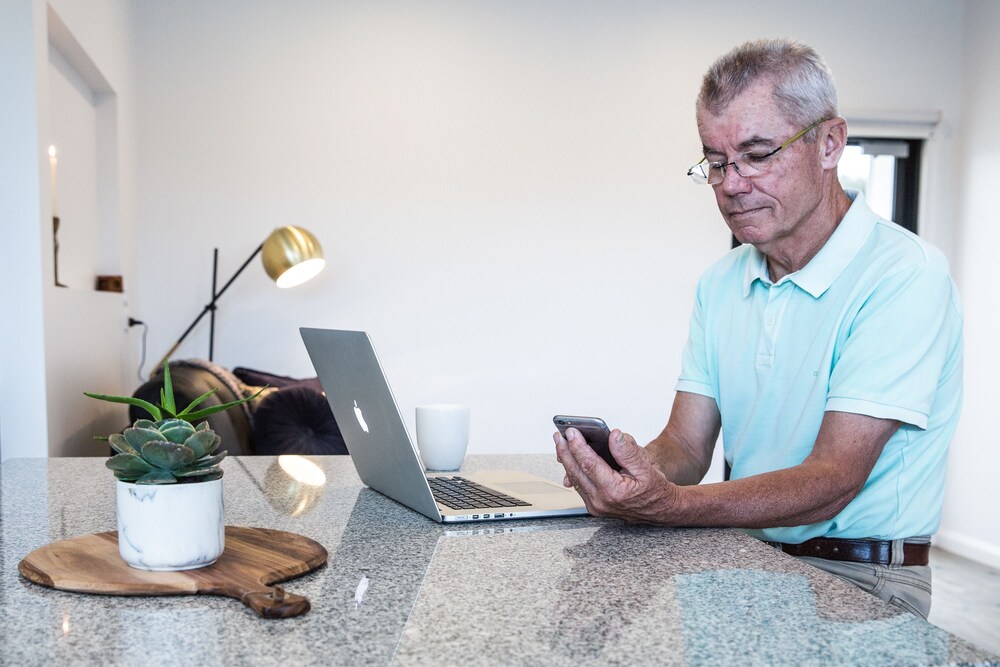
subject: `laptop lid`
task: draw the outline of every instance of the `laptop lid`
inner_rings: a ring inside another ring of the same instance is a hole
[[[436,521],[441,521],[442,517],[428,485],[419,456],[410,439],[383,370],[366,332],[301,328],[300,333],[318,375],[359,476],[366,485]]]

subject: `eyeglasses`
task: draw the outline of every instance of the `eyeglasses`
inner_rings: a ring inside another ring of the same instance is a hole
[[[708,162],[706,157],[687,171],[687,175],[697,184],[718,185],[724,181],[726,167],[731,165],[742,178],[750,178],[759,176],[767,172],[772,162],[771,158],[780,151],[802,137],[808,132],[833,117],[827,117],[817,121],[799,132],[773,150],[765,154],[746,153],[730,162]]]

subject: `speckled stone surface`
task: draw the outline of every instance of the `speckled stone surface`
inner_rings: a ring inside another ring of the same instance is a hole
[[[897,665],[1000,664],[999,658],[734,530],[652,529],[586,517],[441,526],[363,487],[347,457],[310,457],[327,475],[324,487],[298,484],[268,456],[225,460],[226,523],[293,531],[320,541],[330,552],[327,567],[285,584],[288,590],[310,597],[313,611],[290,620],[262,620],[236,600],[209,596],[129,597],[86,595],[53,590],[27,582],[17,572],[18,561],[34,549],[61,538],[115,529],[113,478],[100,459],[15,459],[0,465],[0,665],[97,664],[150,665],[272,664],[431,665],[468,663],[494,665],[647,664],[670,665]],[[526,468],[556,481],[562,476],[552,456],[470,456],[465,468]]]

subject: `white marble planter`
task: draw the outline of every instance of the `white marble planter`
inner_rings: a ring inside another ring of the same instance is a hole
[[[198,568],[213,564],[224,551],[224,511],[222,478],[206,482],[179,484],[141,485],[116,480],[119,551],[122,558],[132,567],[145,570],[174,571]]]

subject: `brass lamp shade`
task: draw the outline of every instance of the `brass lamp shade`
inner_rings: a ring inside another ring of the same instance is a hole
[[[262,248],[262,260],[266,272],[276,283],[279,288],[293,287],[309,280],[319,273],[325,266],[322,249],[316,237],[304,229],[289,225],[274,230],[264,242]]]
[[[164,366],[191,332],[206,314],[210,315],[209,348],[208,360],[213,361],[216,306],[219,299],[260,252],[265,270],[280,288],[294,287],[309,280],[319,273],[325,266],[322,250],[318,241],[309,231],[293,226],[286,226],[275,230],[254,251],[221,288],[217,289],[218,249],[213,252],[212,299],[178,339],[160,362],[159,367]]]

